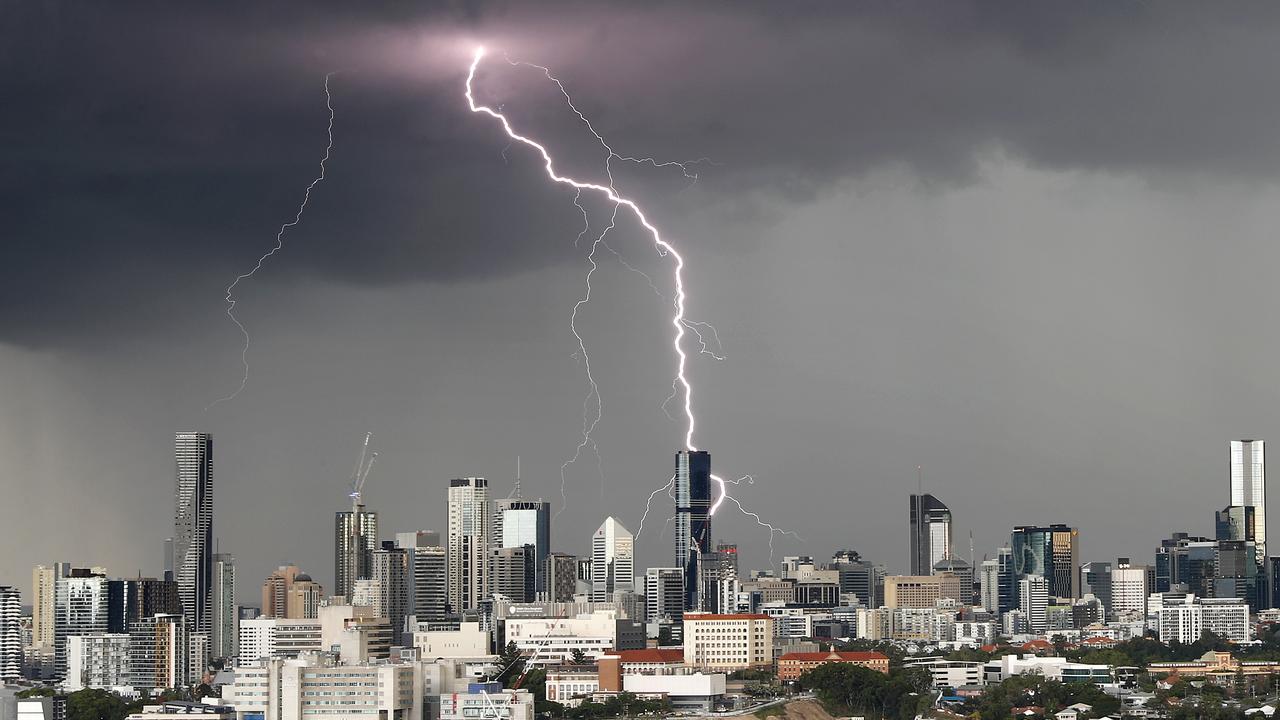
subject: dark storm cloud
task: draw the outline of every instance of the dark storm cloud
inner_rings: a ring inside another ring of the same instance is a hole
[[[547,186],[528,152],[507,153],[492,123],[466,114],[459,92],[468,45],[478,39],[555,68],[600,127],[626,152],[674,158],[713,157],[701,183],[685,193],[678,175],[626,172],[634,190],[676,217],[707,211],[754,217],[763,208],[820,195],[824,187],[889,165],[931,181],[966,181],[983,153],[1008,152],[1036,165],[1127,173],[1196,173],[1271,180],[1280,166],[1280,108],[1268,80],[1280,61],[1274,9],[1255,5],[1244,16],[1201,5],[990,3],[893,3],[790,5],[455,4],[419,9],[333,5],[68,5],[16,4],[0,33],[5,104],[0,129],[7,159],[0,167],[0,222],[6,260],[0,267],[0,340],[58,346],[103,331],[145,332],[166,303],[217,303],[222,285],[266,249],[316,170],[324,142],[323,74],[335,69],[336,145],[329,178],[269,273],[314,275],[344,283],[452,281],[531,268],[576,257],[563,244],[580,221],[561,190]],[[591,158],[589,140],[537,73],[510,69],[495,58],[485,69],[485,94],[576,159]]]

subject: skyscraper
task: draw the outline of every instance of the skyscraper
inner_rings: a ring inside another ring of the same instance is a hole
[[[1265,558],[1267,554],[1266,538],[1265,485],[1265,443],[1261,440],[1238,440],[1230,442],[1230,506],[1252,507],[1252,532],[1245,530],[1246,537],[1233,539],[1252,539],[1255,544],[1258,558]]]
[[[18,589],[13,587],[0,585],[0,683],[15,682],[22,678],[23,655],[23,643],[21,625],[21,601]]]
[[[489,525],[491,517],[488,483],[484,478],[452,478],[448,492],[448,596],[451,612],[457,613],[479,607],[480,602],[487,598],[489,589],[488,551],[489,547]]]
[[[39,565],[32,570],[32,606],[33,632],[32,643],[36,647],[51,653],[54,646],[54,632],[55,583],[57,578],[65,576],[69,568],[69,563],[55,563],[51,566]]]
[[[412,592],[410,610],[419,621],[440,620],[447,615],[447,552],[440,544],[439,532],[419,531],[412,533],[397,533],[397,545],[408,550],[411,556],[412,582]]]
[[[535,582],[536,575],[535,564],[536,550],[532,544],[518,547],[505,547],[493,549],[491,556],[491,582],[493,594],[503,596],[514,602],[531,602],[536,599]]]
[[[1113,570],[1110,589],[1111,601],[1106,608],[1111,618],[1119,619],[1136,618],[1145,620],[1147,613],[1147,601],[1150,594],[1150,580],[1154,575],[1150,567],[1131,564],[1128,558],[1118,558]]]
[[[160,613],[182,615],[182,606],[176,581],[141,577],[107,581],[108,605],[108,633],[128,633],[133,622]]]
[[[358,497],[349,511],[340,511],[335,514],[335,594],[349,598],[353,595],[355,580],[370,578],[372,553],[378,546],[378,512],[368,510]]]
[[[544,574],[547,582],[547,586],[542,598],[549,602],[566,602],[572,600],[576,592],[578,559],[574,556],[566,553],[553,552],[549,554],[546,560]]]
[[[209,433],[177,432],[175,436],[176,479],[173,548],[175,573],[185,620],[191,632],[208,632],[211,618],[210,603],[212,576],[213,472],[213,438]]]
[[[1062,598],[1080,598],[1078,531],[1060,523],[1045,527],[1025,526],[1015,527],[1011,536],[1012,557],[1015,578],[1019,580],[1029,575],[1040,575],[1047,581],[1050,595]]]
[[[529,500],[517,497],[494,500],[495,511],[492,532],[494,549],[533,547],[534,573],[532,579],[537,593],[546,589],[546,580],[543,574],[550,543],[550,503],[540,500]]]
[[[711,505],[711,461],[708,451],[680,450],[675,456],[674,494],[675,498],[675,565],[684,569],[685,577],[685,609],[696,609],[699,596],[699,578],[698,555],[711,551],[711,524],[709,512]]]
[[[1088,594],[1094,595],[1102,604],[1105,612],[1110,612],[1112,608],[1112,584],[1114,576],[1111,562],[1089,562],[1081,565],[1081,597]],[[1129,560],[1125,559],[1127,566]]]
[[[646,616],[650,623],[669,623],[678,621],[683,617],[684,607],[684,577],[682,568],[671,568],[658,567],[646,569],[645,581]]]
[[[389,621],[392,628],[393,644],[402,644],[402,639],[405,628],[405,621],[409,613],[412,595],[412,580],[413,576],[412,557],[409,549],[396,547],[393,541],[384,541],[380,549],[373,552],[371,578],[378,582],[380,594],[377,613]]]
[[[238,641],[238,614],[236,602],[236,577],[234,557],[230,554],[218,553],[213,556],[213,577],[211,599],[210,655],[216,658],[227,658],[235,655]]]
[[[929,575],[936,564],[951,557],[951,510],[931,494],[911,494],[910,499],[910,527],[911,575]]]
[[[1048,589],[1049,585],[1047,578],[1033,573],[1022,577],[1019,581],[1020,610],[1026,617],[1030,630],[1035,633],[1044,632],[1047,628]]]
[[[607,517],[594,534],[592,541],[592,584],[591,601],[602,602],[612,600],[616,591],[634,592],[634,543],[632,534],[613,517]]]

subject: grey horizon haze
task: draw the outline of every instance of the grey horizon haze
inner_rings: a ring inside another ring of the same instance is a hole
[[[444,530],[448,479],[488,477],[493,497],[509,493],[519,455],[524,495],[563,507],[559,470],[581,438],[583,399],[589,391],[568,318],[585,287],[587,245],[572,193],[548,182],[533,152],[511,145],[491,118],[470,113],[461,94],[471,51],[478,43],[494,54],[477,75],[477,93],[546,143],[567,172],[600,180],[603,157],[581,122],[541,71],[506,64],[500,55],[548,66],[620,154],[686,161],[705,157],[695,183],[674,168],[615,162],[615,175],[686,259],[689,317],[715,324],[725,360],[698,354],[690,338],[699,445],[747,508],[804,539],[775,538],[776,553],[825,557],[851,549],[905,573],[910,545],[907,510],[922,465],[923,487],[953,510],[955,552],[967,556],[971,530],[978,559],[1005,543],[1013,525],[1065,523],[1079,528],[1082,560],[1144,562],[1175,529],[1210,535],[1213,512],[1229,504],[1228,440],[1280,436],[1280,7],[1131,3],[464,3],[405,5],[8,3],[0,26],[0,584],[14,584],[29,598],[31,565],[65,561],[106,566],[112,575],[160,574],[162,541],[172,534],[176,430],[215,435],[213,532],[220,551],[237,557],[240,599],[248,602],[275,565],[293,562],[331,588],[333,513],[348,508],[347,483],[364,431],[381,453],[363,494],[386,536],[418,529]],[[551,528],[551,550],[588,553],[593,529],[609,514],[635,534],[646,498],[670,478],[673,454],[682,447],[684,426],[663,413],[671,387],[670,266],[630,218],[620,216],[578,317],[604,404],[597,433],[603,478],[592,455],[568,468],[566,506]],[[237,315],[252,335],[246,390],[233,400],[204,409],[240,383],[240,333],[224,314],[223,288],[272,246],[324,156],[328,116],[323,83],[330,72],[335,146],[320,185],[280,251],[237,288]],[[738,542],[745,567],[767,567],[769,534],[731,506],[713,518],[714,541]],[[636,568],[672,565],[671,504],[663,492],[636,541]],[[598,232],[609,220],[604,204],[583,196]]]

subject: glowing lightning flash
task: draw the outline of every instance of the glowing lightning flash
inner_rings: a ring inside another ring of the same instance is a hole
[[[578,242],[589,228],[588,216],[580,201],[583,190],[597,193],[614,205],[611,223],[594,241],[588,258],[592,266],[587,276],[587,292],[575,306],[571,325],[586,363],[591,390],[584,407],[584,434],[575,456],[562,467],[562,496],[564,470],[590,444],[597,452],[589,432],[599,420],[601,408],[598,387],[591,376],[584,343],[576,328],[576,312],[590,297],[590,278],[597,266],[594,254],[616,222],[618,210],[625,207],[651,237],[659,256],[672,258],[674,287],[672,325],[674,334],[672,346],[677,359],[672,399],[682,394],[684,415],[686,420],[685,445],[688,450],[697,450],[693,441],[696,423],[693,407],[692,386],[685,374],[688,357],[683,347],[686,331],[692,332],[702,340],[702,352],[709,352],[699,327],[713,328],[707,324],[689,320],[686,316],[686,294],[683,281],[684,259],[672,244],[666,240],[637,203],[619,192],[614,183],[610,161],[615,159],[650,164],[655,167],[680,166],[689,177],[686,165],[679,163],[661,163],[649,158],[633,158],[616,153],[574,104],[563,84],[543,66],[508,60],[511,65],[523,65],[539,69],[558,86],[570,107],[608,153],[605,165],[608,185],[590,182],[559,174],[549,150],[542,144],[517,132],[502,111],[476,102],[473,89],[476,72],[485,55],[485,48],[477,48],[467,74],[464,94],[471,112],[485,114],[498,121],[510,140],[527,146],[540,154],[546,174],[552,181],[576,189],[574,203],[582,213],[587,226],[578,236]],[[727,481],[713,474],[721,493],[709,510],[713,516],[728,496],[745,513],[770,530],[770,553],[774,534],[793,534],[766,523],[728,495]],[[660,492],[673,486],[674,478],[666,485],[649,495],[649,502]],[[595,416],[588,411],[594,397]],[[650,505],[646,502],[646,517]]]
[[[241,355],[243,372],[241,382],[235,391],[214,401],[205,409],[226,401],[232,400],[245,389],[249,375],[249,366],[247,357],[250,345],[250,336],[245,326],[235,315],[235,309],[238,302],[234,296],[234,291],[240,282],[253,276],[263,265],[265,261],[283,249],[283,238],[286,231],[298,225],[309,202],[312,190],[326,178],[326,166],[331,156],[333,145],[333,132],[335,116],[330,87],[330,81],[335,72],[328,72],[325,77],[324,86],[326,98],[326,104],[329,114],[327,130],[328,140],[324,155],[320,163],[320,172],[305,189],[304,196],[292,220],[281,225],[277,233],[275,245],[267,252],[259,257],[255,265],[251,270],[236,277],[225,289],[226,314],[237,327],[243,336],[244,342]]]

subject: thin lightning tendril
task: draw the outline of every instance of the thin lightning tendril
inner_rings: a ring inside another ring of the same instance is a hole
[[[330,159],[333,147],[333,132],[335,116],[330,87],[330,80],[336,72],[330,72],[325,75],[324,86],[329,117],[327,129],[328,141],[323,158],[320,163],[320,172],[307,186],[302,200],[295,214],[294,219],[281,225],[277,233],[275,245],[267,252],[259,257],[253,269],[236,277],[225,289],[226,314],[237,327],[243,336],[244,342],[241,355],[243,372],[241,381],[238,388],[230,394],[213,401],[205,410],[220,403],[232,400],[245,389],[249,375],[249,364],[247,358],[251,340],[247,329],[234,313],[238,302],[234,296],[234,291],[240,282],[254,276],[257,271],[261,269],[265,261],[283,249],[283,239],[286,231],[298,225],[307,206],[314,188],[326,178],[327,163]]]
[[[498,121],[510,140],[530,147],[541,156],[546,174],[553,182],[575,188],[574,203],[589,223],[588,214],[580,202],[582,191],[587,190],[600,194],[614,205],[610,226],[596,240],[588,257],[592,267],[588,274],[588,293],[575,305],[573,327],[585,362],[586,354],[585,344],[576,330],[576,312],[590,297],[589,279],[597,266],[594,255],[609,229],[613,227],[620,208],[625,207],[651,236],[659,256],[673,258],[674,295],[671,299],[674,312],[670,322],[674,330],[672,346],[677,359],[672,396],[663,404],[663,408],[677,396],[682,396],[685,421],[685,447],[691,451],[698,450],[693,442],[696,424],[692,401],[693,388],[685,373],[688,357],[682,344],[687,330],[702,339],[702,353],[708,350],[705,340],[697,328],[712,326],[686,318],[686,293],[683,282],[684,258],[649,219],[637,203],[616,190],[611,161],[618,160],[650,164],[656,167],[680,166],[687,176],[696,179],[681,162],[664,163],[648,158],[636,158],[617,154],[573,102],[563,84],[544,66],[507,59],[508,64],[539,69],[559,88],[568,104],[608,154],[604,163],[608,185],[575,179],[558,173],[549,150],[542,144],[517,132],[502,111],[476,102],[473,87],[476,73],[485,53],[484,48],[477,48],[467,74],[464,94],[471,112],[485,114]],[[599,420],[599,390],[591,378],[592,391],[584,408],[584,440],[575,454],[574,460],[591,441],[589,432]],[[771,561],[773,534],[793,534],[766,523],[756,514],[746,510],[737,499],[731,498],[740,510],[770,530]],[[728,496],[727,481],[714,474],[710,477],[719,485],[720,495],[708,510],[713,516]],[[597,413],[594,422],[590,421],[589,409],[592,396],[596,399]],[[662,490],[673,486],[674,480],[651,494],[649,500]],[[564,469],[571,461],[562,466],[562,498],[564,493]],[[578,237],[579,243],[588,228],[584,228]],[[745,477],[733,482],[739,484]]]

